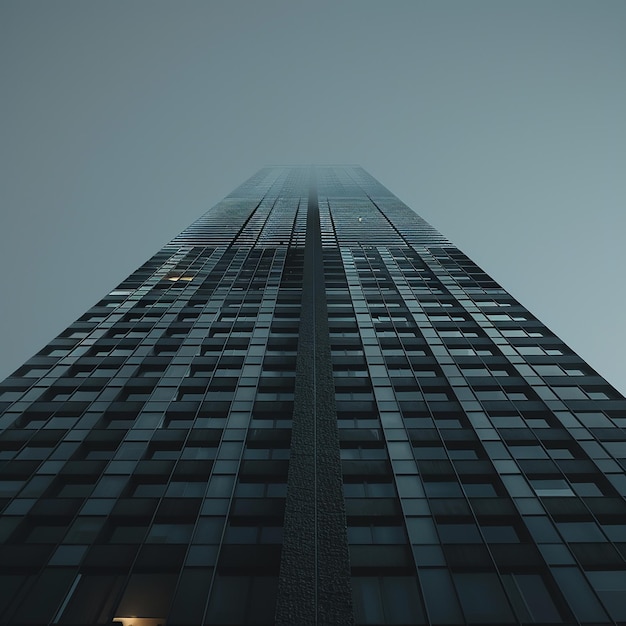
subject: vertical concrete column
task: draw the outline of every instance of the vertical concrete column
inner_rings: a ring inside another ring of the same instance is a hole
[[[348,625],[353,623],[350,582],[350,571],[337,425],[322,257],[319,211],[315,184],[312,180],[308,203],[301,316],[300,320],[290,461],[276,622],[277,626],[310,625]]]

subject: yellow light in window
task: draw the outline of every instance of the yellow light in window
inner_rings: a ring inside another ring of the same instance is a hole
[[[120,623],[124,626],[166,626],[166,618],[151,618],[129,617],[115,617],[113,621],[116,623]]]
[[[193,276],[190,276],[170,275],[165,277],[168,280],[172,282],[183,281],[184,281],[188,282],[193,280]]]

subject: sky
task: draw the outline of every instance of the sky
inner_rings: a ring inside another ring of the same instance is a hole
[[[10,374],[173,237],[260,168],[267,164],[356,163],[362,166],[474,260],[619,390],[626,394],[626,244],[626,3],[620,0],[430,1],[210,1],[110,0],[106,2],[5,0],[0,3],[0,254],[0,379]]]

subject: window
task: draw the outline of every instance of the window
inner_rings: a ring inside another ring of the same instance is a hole
[[[560,496],[573,496],[575,495],[568,483],[563,479],[532,479],[531,482],[533,488],[536,494],[541,497]]]
[[[460,497],[463,495],[460,487],[457,482],[447,481],[440,481],[436,482],[424,482],[424,487],[426,494],[430,497]]]
[[[191,538],[194,524],[154,523],[151,528],[146,539],[147,543],[188,543]]]
[[[464,376],[470,377],[481,376],[490,376],[491,374],[490,370],[485,367],[461,367],[461,370]]]
[[[587,576],[608,610],[613,620],[620,621],[626,620],[626,603],[624,603],[624,597],[626,593],[626,571],[595,571],[587,572]]]
[[[175,589],[177,576],[172,574],[134,573],[131,578],[119,606],[116,611],[114,621],[119,621],[125,625],[135,623],[142,624],[144,616],[165,616],[148,620],[152,623],[165,623],[165,617],[169,612],[170,602]]]
[[[349,448],[342,448],[340,451],[340,456],[342,460],[373,459],[383,460],[387,458],[387,451],[383,448],[361,447],[351,447]],[[289,454],[287,454],[285,458],[289,458]]]
[[[397,576],[375,577],[358,576],[352,578],[352,587],[355,622],[357,626],[365,624],[421,624],[425,622],[425,618],[416,579],[411,576]]]
[[[540,376],[563,376],[564,374],[563,370],[559,366],[555,365],[535,365],[534,368]]]
[[[518,543],[520,539],[513,525],[486,525],[481,527],[481,530],[486,542],[489,543]]]
[[[587,395],[578,387],[573,387],[553,387],[553,391],[555,392],[558,397],[564,400],[587,400]]]
[[[463,489],[468,497],[496,497],[498,494],[495,486],[490,482],[463,482]]]
[[[396,496],[396,491],[392,482],[371,482],[366,481],[362,482],[344,482],[343,488],[345,497],[348,498],[372,498],[389,497],[391,498]]]
[[[469,623],[492,624],[510,623],[515,621],[505,594],[498,577],[495,573],[479,572],[455,572],[453,577],[464,613]],[[484,598],[489,598],[489,602],[485,602]]]
[[[558,522],[557,527],[565,540],[570,543],[581,542],[601,542],[606,539],[597,524],[593,522],[587,522],[577,521],[575,522]]]
[[[262,526],[250,525],[242,525],[231,523],[226,530],[224,542],[230,544],[282,544],[283,538],[283,530],[282,526],[277,526],[266,525]]]
[[[506,574],[502,576],[504,585],[515,609],[519,620],[524,623],[531,622],[562,622],[559,613],[541,575],[531,573],[517,574]]]
[[[477,389],[475,392],[478,399],[482,401],[505,400],[508,398],[503,391],[499,390]]]
[[[545,459],[549,457],[546,452],[540,445],[515,445],[510,447],[510,450],[513,457],[517,459]]]
[[[407,542],[406,534],[403,527],[399,525],[393,526],[363,525],[349,525],[347,530],[348,542],[353,545],[356,544],[403,544]]]
[[[164,495],[166,484],[150,483],[141,483],[136,485],[131,494],[135,497],[160,497]]]
[[[269,576],[235,576],[217,575],[214,583],[207,614],[206,623],[222,624],[245,624],[254,623],[265,624],[273,623],[274,619],[278,581],[277,577]]]
[[[282,498],[286,497],[287,487],[286,483],[280,482],[263,483],[261,482],[244,482],[240,481],[235,490],[235,497],[258,498],[262,498],[266,497],[273,498],[277,497]]]
[[[439,523],[437,527],[442,543],[478,543],[483,542],[475,524],[465,523],[452,524],[446,523]]]

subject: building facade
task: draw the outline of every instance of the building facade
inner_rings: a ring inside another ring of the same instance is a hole
[[[419,625],[626,625],[626,400],[466,256],[358,166],[337,167],[271,167],[263,169],[179,235],[0,385],[0,624],[12,625],[122,625],[128,626],[404,624]]]

